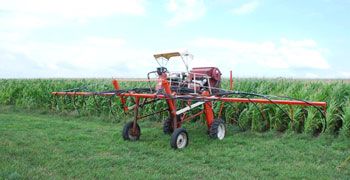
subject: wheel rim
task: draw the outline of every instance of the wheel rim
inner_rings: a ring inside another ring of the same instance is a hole
[[[176,145],[177,143],[177,148],[178,148],[180,149],[185,147],[187,143],[187,134],[183,132],[179,134],[177,138]]]
[[[219,123],[221,124],[218,126],[217,136],[219,140],[220,140],[224,139],[225,135],[225,125],[223,123]]]

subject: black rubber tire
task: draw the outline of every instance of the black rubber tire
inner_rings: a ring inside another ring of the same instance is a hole
[[[138,124],[136,122],[136,131],[134,135],[132,135],[133,124],[134,122],[132,121],[130,122],[129,122],[125,124],[122,132],[122,136],[124,140],[136,141],[139,140],[141,134],[141,130]]]
[[[173,133],[174,129],[173,131],[173,127],[172,122],[170,118],[166,119],[163,123],[163,130],[164,134],[169,134]]]
[[[218,139],[218,135],[219,127],[221,124],[224,126],[224,135],[225,137],[226,129],[225,122],[221,119],[215,119],[211,126],[209,130],[209,135],[211,138]],[[223,139],[222,137],[221,141]]]
[[[187,131],[183,128],[177,128],[172,134],[170,142],[171,147],[175,149],[181,149],[185,148],[188,144],[189,143],[189,139]],[[184,138],[182,140],[177,138],[182,138],[180,137]],[[179,139],[179,143],[178,141]]]

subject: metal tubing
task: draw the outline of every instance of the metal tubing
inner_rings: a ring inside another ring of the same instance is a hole
[[[204,113],[203,109],[202,111],[199,112],[191,116],[184,118],[182,122],[191,120],[192,119]]]
[[[127,106],[126,105],[126,99],[124,97],[120,96],[119,97],[121,101],[124,112],[125,113],[129,110]],[[120,87],[118,81],[114,79],[113,81],[112,79],[112,83],[115,89],[116,90],[118,90],[116,91],[120,90]]]
[[[227,102],[237,102],[246,103],[253,102],[263,104],[276,104],[293,105],[312,106],[319,106],[326,107],[328,103],[324,102],[308,102],[292,100],[270,100],[272,101],[265,99],[257,99],[239,98],[226,98],[209,97],[205,99],[212,100],[217,100]]]
[[[248,103],[252,102],[264,104],[277,104],[292,105],[313,106],[317,106],[326,107],[328,103],[324,102],[309,102],[305,103],[304,101],[290,100],[271,100],[271,101],[266,99],[240,98],[218,97],[214,96],[208,97],[202,96],[198,96],[193,98],[194,99],[199,98],[197,99],[204,100],[210,100],[228,102]],[[123,93],[119,95],[122,96],[126,97],[130,96],[132,97],[147,98],[155,98],[166,99],[168,98],[164,95],[158,94],[150,94],[128,93]],[[61,95],[74,96],[72,95],[79,96],[87,96],[96,95],[98,94],[91,92],[52,92],[53,95]],[[114,93],[102,93],[104,94],[99,94],[97,95],[105,96],[111,96],[116,94]],[[187,97],[189,96],[180,95],[175,96],[179,98],[183,97]]]
[[[159,114],[165,111],[168,111],[168,109],[164,109],[156,112],[153,112],[153,113],[141,116],[138,116],[138,120],[139,120],[143,118],[157,114]]]
[[[194,99],[205,100],[229,102],[248,103],[252,102],[264,104],[277,104],[292,105],[313,106],[317,106],[326,107],[328,103],[324,102],[308,102],[293,100],[271,100],[271,101],[266,99],[240,98],[219,97],[213,96],[208,97],[202,96],[198,96],[193,98]],[[120,96],[128,97],[129,96],[133,97],[146,98],[153,98],[168,99],[165,95],[157,94],[150,94],[128,93],[121,93]],[[52,92],[53,95],[61,95],[74,96],[72,95],[79,96],[87,96],[96,95],[98,94],[91,92]],[[97,95],[105,96],[111,96],[116,94],[114,93],[102,93],[104,94],[99,94]],[[189,97],[185,95],[178,95],[175,97],[179,98],[184,97]]]
[[[133,125],[132,134],[135,135],[136,130],[136,126],[138,118],[139,101],[139,99],[137,96],[135,99],[135,105],[134,114],[135,112],[134,117],[134,121]]]
[[[162,78],[162,87],[163,87],[166,94],[169,98],[166,99],[167,105],[168,103],[169,110],[169,114],[170,114],[173,121],[173,125],[174,129],[175,130],[177,126],[177,121],[176,108],[175,99],[173,98],[171,88],[169,82],[165,79],[167,78]]]
[[[198,102],[196,103],[195,103],[191,105],[187,106],[184,108],[177,111],[176,114],[179,115],[192,109],[203,104],[205,102]]]
[[[206,101],[204,104],[204,110],[206,119],[206,123],[208,127],[208,129],[210,128],[214,120],[214,115],[212,106],[212,102],[210,101]],[[210,94],[209,93],[208,91],[204,91],[202,94],[203,95],[205,96]]]

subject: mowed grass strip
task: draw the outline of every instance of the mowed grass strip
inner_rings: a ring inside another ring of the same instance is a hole
[[[309,135],[289,133],[280,134],[272,131],[265,133],[239,132],[234,131],[234,127],[228,127],[228,134],[223,141],[212,140],[206,134],[206,127],[201,122],[184,124],[189,133],[190,143],[186,149],[180,151],[171,149],[169,144],[170,136],[162,134],[160,123],[147,121],[140,123],[142,133],[140,141],[136,142],[124,141],[121,137],[122,124],[109,123],[93,117],[85,118],[64,117],[48,115],[32,114],[17,112],[0,113],[0,178],[18,179],[16,178],[43,179],[51,178],[58,179],[68,179],[72,178],[83,179],[108,178],[112,179],[121,178],[134,179],[157,178],[161,179],[176,178],[200,179],[255,178],[278,178],[287,179],[291,178],[322,179],[347,179],[350,175],[350,165],[343,163],[349,155],[350,141],[346,138],[341,137],[335,138],[328,135],[322,135],[316,138]],[[342,167],[336,168],[342,163]]]

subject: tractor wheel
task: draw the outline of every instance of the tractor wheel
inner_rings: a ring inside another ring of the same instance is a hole
[[[134,122],[132,121],[124,125],[123,132],[122,130],[122,135],[124,140],[136,141],[140,139],[139,138],[141,134],[141,130],[138,124],[136,122],[136,128],[134,133],[133,130],[133,126]]]
[[[226,131],[226,129],[224,121],[221,119],[215,119],[211,126],[209,130],[209,136],[212,138],[221,140],[224,139]]]
[[[187,131],[183,128],[177,128],[172,134],[170,144],[172,148],[177,149],[181,149],[185,148],[188,144],[189,140]]]
[[[166,119],[163,123],[163,130],[164,134],[170,134],[174,131],[173,128],[172,122],[170,118]]]

